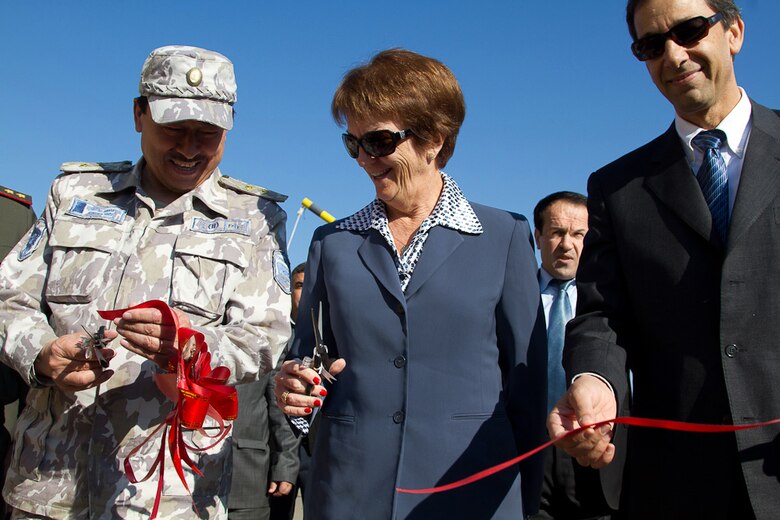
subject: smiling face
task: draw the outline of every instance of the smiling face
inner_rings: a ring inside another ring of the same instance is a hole
[[[164,203],[171,202],[181,195],[194,189],[204,182],[218,166],[222,158],[227,131],[206,123],[194,121],[183,121],[171,124],[161,125],[154,122],[148,108],[142,112],[136,100],[134,108],[135,129],[141,134],[141,147],[146,164],[142,181],[144,189],[152,198]]]
[[[737,103],[741,95],[734,76],[733,58],[741,49],[744,33],[744,25],[740,17],[727,29],[719,22],[712,26],[706,36],[690,46],[681,46],[670,39],[666,41],[664,54],[645,63],[653,81],[661,93],[672,103],[678,115],[692,123],[704,128],[715,128]],[[634,15],[634,27],[639,38],[654,34],[662,34],[681,22],[699,16],[709,17],[716,13],[702,0],[645,0],[637,8]]]
[[[535,229],[535,240],[540,252],[543,268],[554,278],[562,280],[568,280],[575,277],[583,245],[583,241],[588,229],[588,212],[585,206],[564,201],[556,201],[543,212],[543,230]]]
[[[385,157],[371,157],[360,146],[357,162],[366,172],[374,185],[377,197],[387,205],[389,211],[396,209],[402,210],[414,204],[415,201],[426,196],[426,191],[438,180],[440,186],[440,176],[425,175],[438,172],[434,159],[442,145],[428,144],[420,147],[418,138],[412,137],[397,144],[395,152]],[[348,120],[347,129],[348,133],[359,138],[369,131],[382,130],[400,131],[404,129],[395,122],[380,122],[370,123]]]

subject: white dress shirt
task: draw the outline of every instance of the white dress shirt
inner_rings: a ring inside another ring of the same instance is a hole
[[[752,106],[746,92],[740,87],[741,97],[739,102],[717,127],[727,135],[727,145],[721,148],[721,154],[726,165],[729,190],[729,217],[732,213],[740,178],[746,149],[752,127],[751,119],[752,113]],[[694,175],[698,172],[703,160],[703,152],[694,147],[691,142],[694,137],[705,130],[676,115],[675,120],[675,128],[682,142],[685,153]]]

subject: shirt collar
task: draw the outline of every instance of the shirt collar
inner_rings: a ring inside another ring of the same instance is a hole
[[[747,142],[752,111],[752,106],[745,90],[740,87],[741,96],[739,102],[717,127],[727,135],[727,146],[733,154],[742,159]],[[684,151],[690,163],[694,161],[694,149],[691,140],[699,133],[704,130],[676,114],[675,119],[675,128],[683,144]]]
[[[550,274],[549,274],[543,267],[539,269],[539,284],[541,292],[546,292],[550,287],[551,282],[556,279]]]
[[[443,185],[442,192],[433,211],[425,220],[423,225],[428,229],[433,226],[438,225],[469,234],[481,234],[483,230],[479,219],[468,201],[453,179],[442,171]],[[380,230],[383,222],[387,222],[385,203],[378,199],[374,199],[371,203],[352,215],[337,224],[337,229],[357,231],[365,231],[371,228]]]

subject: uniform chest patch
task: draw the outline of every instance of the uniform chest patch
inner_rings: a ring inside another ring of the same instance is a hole
[[[23,261],[31,256],[40,244],[47,228],[45,219],[42,217],[37,220],[30,233],[31,233],[25,246],[18,254],[18,261]]]
[[[193,231],[210,234],[221,233],[235,233],[247,236],[251,235],[251,224],[249,219],[226,219],[222,218],[210,219],[195,217],[192,222],[191,229]]]
[[[287,294],[291,294],[291,286],[290,271],[286,256],[281,250],[275,250],[273,254],[273,269],[274,279],[281,289]]]
[[[126,216],[127,211],[119,207],[111,205],[100,205],[80,199],[75,198],[72,203],[66,214],[83,219],[96,219],[121,224]]]

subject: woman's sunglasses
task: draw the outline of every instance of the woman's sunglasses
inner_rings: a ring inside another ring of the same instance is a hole
[[[393,132],[389,130],[379,130],[367,132],[360,139],[348,133],[342,134],[343,142],[348,153],[352,158],[357,158],[359,154],[359,149],[361,146],[367,154],[373,157],[382,157],[387,156],[395,152],[397,144],[415,134],[409,129],[397,132]]]
[[[631,50],[638,60],[645,61],[659,57],[663,55],[665,51],[666,40],[671,39],[679,45],[684,46],[692,45],[706,36],[711,26],[723,19],[722,13],[717,13],[710,17],[701,16],[695,17],[677,24],[665,33],[652,35],[636,40],[631,46]]]

